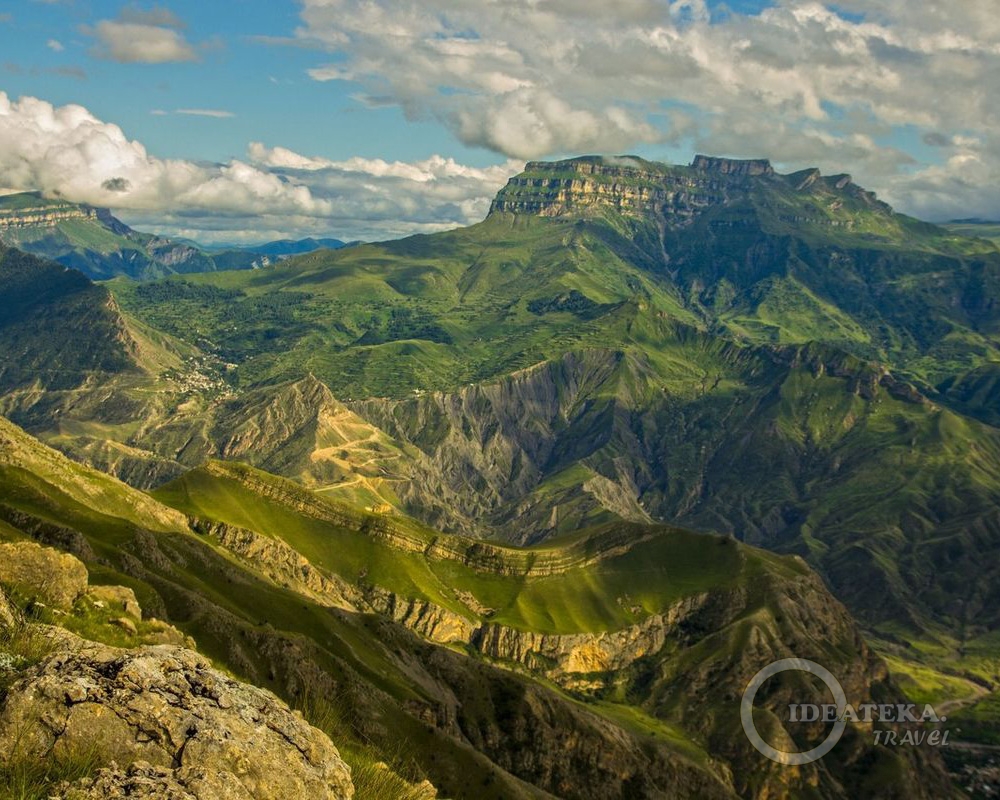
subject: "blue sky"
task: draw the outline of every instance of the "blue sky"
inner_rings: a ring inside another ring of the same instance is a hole
[[[0,13],[0,190],[34,189],[113,207],[123,218],[144,228],[217,242],[306,233],[377,239],[468,224],[482,216],[494,191],[528,159],[560,157],[584,152],[633,153],[661,160],[688,161],[694,152],[771,159],[783,169],[818,166],[826,172],[846,171],[903,210],[928,218],[1000,217],[1000,100],[1000,26],[988,0],[966,0],[946,9],[898,0],[791,0],[715,3],[698,0],[537,0],[423,0],[169,1],[159,5],[85,0],[18,0]]]
[[[368,109],[352,99],[349,84],[323,84],[309,78],[305,71],[323,59],[314,49],[262,44],[256,37],[292,37],[300,22],[297,3],[280,1],[174,2],[167,7],[186,25],[182,33],[197,51],[200,61],[153,64],[120,63],[91,56],[95,41],[80,30],[98,20],[116,18],[127,3],[113,2],[42,3],[28,0],[12,4],[11,19],[0,31],[3,43],[0,87],[10,95],[32,94],[55,104],[80,103],[105,120],[113,121],[162,157],[222,160],[245,154],[248,141],[264,139],[299,151],[338,159],[353,156],[419,159],[441,151],[441,131],[434,124],[406,123],[399,108]],[[152,110],[221,109],[236,115],[225,119],[182,116],[154,117]],[[459,147],[449,150],[470,163],[496,161],[496,157],[483,150]],[[54,39],[66,49],[57,52],[46,45]],[[68,70],[82,70],[84,79]]]

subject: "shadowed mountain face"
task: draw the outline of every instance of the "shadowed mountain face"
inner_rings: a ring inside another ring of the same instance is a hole
[[[93,284],[81,273],[0,245],[0,284],[4,288],[0,308],[0,338],[5,354],[0,371],[0,387],[11,389],[32,385],[53,390],[78,387],[94,375],[111,375],[135,369],[139,346],[132,337],[110,292]]]
[[[98,379],[44,392],[9,381],[0,410],[55,446],[148,489],[212,458],[238,459],[297,480],[327,496],[375,508],[393,508],[454,532],[527,544],[613,520],[674,522],[805,557],[867,624],[981,635],[995,625],[1000,455],[996,378],[1000,254],[994,245],[896,214],[844,175],[825,177],[814,170],[780,176],[766,163],[700,158],[687,168],[628,159],[587,158],[529,165],[500,192],[486,221],[464,230],[300,256],[267,270],[110,285],[121,321],[142,340],[143,370],[113,369]],[[39,362],[57,363],[37,341],[21,347]]]

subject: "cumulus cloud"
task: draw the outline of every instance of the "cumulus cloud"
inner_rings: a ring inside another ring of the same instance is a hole
[[[318,196],[329,199],[334,205],[337,218],[350,229],[367,231],[368,235],[358,238],[377,238],[379,234],[400,235],[417,232],[433,232],[480,221],[486,215],[492,198],[510,177],[523,169],[524,161],[509,160],[502,164],[480,168],[468,166],[438,155],[415,162],[388,161],[377,159],[354,158],[338,161],[306,156],[281,147],[269,147],[256,142],[249,146],[250,163],[297,184],[306,185]]]
[[[430,232],[478,221],[486,213],[490,197],[524,164],[517,162],[477,169],[437,156],[413,164],[362,159],[335,161],[304,156],[284,148],[250,144],[248,158],[215,165],[155,157],[139,142],[129,139],[118,126],[101,120],[79,104],[58,107],[30,96],[14,101],[0,91],[0,190],[37,190],[73,201],[112,208],[130,223],[155,232],[187,236],[207,242],[259,240],[273,233],[282,236],[333,235],[343,238],[377,239],[417,232]]]
[[[197,60],[197,54],[182,34],[184,23],[172,12],[165,8],[156,6],[147,10],[131,7],[124,8],[117,19],[104,19],[91,26],[84,26],[82,31],[96,40],[92,53],[99,58],[125,63],[139,63],[156,64]]]
[[[49,39],[46,44],[48,48],[55,52],[60,52],[64,51],[65,47],[62,43],[55,39]]]
[[[1000,115],[1000,94],[989,89],[1000,84],[1000,19],[991,0],[960,0],[947,4],[884,0],[781,0],[752,15],[727,11],[714,17],[703,0],[632,0],[611,4],[588,0],[509,0],[503,3],[440,0],[303,0],[298,41],[330,51],[308,71],[315,80],[359,83],[363,97],[400,106],[410,119],[437,119],[463,142],[521,158],[591,151],[620,152],[632,146],[667,143],[739,156],[765,155],[791,167],[812,165],[851,172],[900,201],[932,211],[934,191],[964,191],[969,202],[986,203],[990,213],[1000,215],[1000,150],[991,136]],[[922,137],[932,153],[899,145],[893,134],[905,129]],[[969,133],[983,139],[973,152],[953,139]],[[966,171],[975,162],[981,172]]]

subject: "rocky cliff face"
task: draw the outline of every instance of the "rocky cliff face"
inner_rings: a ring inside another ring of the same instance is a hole
[[[697,594],[677,602],[664,612],[652,615],[639,624],[619,630],[596,633],[559,635],[536,633],[488,623],[475,630],[470,643],[486,656],[497,661],[517,663],[543,675],[568,689],[587,692],[598,692],[612,686],[616,674],[631,667],[641,659],[657,657],[671,636],[710,601],[707,594]]]
[[[854,185],[847,174],[823,178],[816,168],[787,176],[777,174],[767,159],[741,160],[698,155],[688,168],[644,161],[633,157],[611,158],[580,158],[557,162],[528,162],[523,173],[510,179],[494,200],[490,214],[510,213],[556,217],[573,214],[584,215],[598,213],[605,209],[667,228],[684,228],[707,212],[744,206],[769,207],[768,193],[823,196],[835,212],[847,201],[859,202],[872,211],[891,215],[891,208],[875,199],[875,195]],[[783,222],[837,227],[851,225],[850,219],[839,220],[814,210],[810,213],[782,217]],[[718,224],[731,226],[750,223],[729,220]]]
[[[97,209],[67,204],[66,206],[41,206],[37,208],[5,209],[0,209],[0,231],[11,228],[36,227],[54,227],[60,222],[70,220],[99,220],[99,213]]]
[[[609,509],[621,519],[643,522],[651,518],[637,501],[636,481],[642,481],[640,464],[604,456],[612,452],[640,453],[644,446],[628,422],[632,378],[643,369],[621,353],[593,351],[578,353],[512,375],[497,382],[466,387],[454,393],[433,393],[401,401],[368,400],[351,405],[355,411],[403,444],[411,445],[424,455],[428,469],[396,485],[396,492],[408,510],[419,512],[430,524],[471,534],[518,519],[521,536],[510,537],[522,543],[538,537],[542,531],[570,530],[584,523],[610,520]],[[558,472],[561,466],[582,465],[587,472],[579,492],[570,497],[547,493],[534,494],[546,478]],[[432,503],[435,493],[448,502]],[[477,491],[471,493],[462,489],[471,483]]]
[[[693,169],[704,172],[714,172],[743,178],[774,175],[775,171],[768,160],[764,159],[741,160],[707,156],[703,155],[696,155],[691,165]]]
[[[252,531],[227,524],[195,521],[194,528],[205,535],[215,537],[220,545],[241,558],[274,582],[289,588],[321,605],[355,611],[354,606],[346,597],[353,592],[344,582],[317,569],[299,553],[282,541],[263,536]]]
[[[493,201],[490,214],[508,213],[553,216],[608,207],[620,212],[637,216],[663,214],[668,210],[677,219],[690,219],[704,209],[727,201],[727,191],[739,188],[725,176],[739,174],[740,170],[688,170],[631,159],[608,160],[590,159],[576,159],[557,163],[529,162],[523,173],[511,179]],[[743,186],[739,194],[746,194]]]

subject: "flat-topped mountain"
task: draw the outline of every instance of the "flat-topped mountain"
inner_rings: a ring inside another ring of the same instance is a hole
[[[696,170],[707,171],[714,171],[729,175],[736,175],[746,177],[762,175],[773,175],[774,171],[768,159],[755,159],[743,160],[699,155],[695,156],[691,166]]]
[[[37,193],[26,193],[18,195],[4,197],[4,207],[0,208],[0,229],[21,228],[40,226],[55,227],[57,223],[66,220],[98,220],[98,209],[65,202],[45,200]]]
[[[843,226],[850,230],[866,223],[857,212],[874,212],[890,220],[893,216],[892,209],[853,183],[848,174],[823,177],[817,169],[807,169],[788,175],[778,175],[767,159],[741,160],[698,155],[688,167],[646,161],[633,156],[575,158],[557,162],[528,162],[523,173],[510,179],[494,200],[490,213],[523,213],[554,216],[592,212],[603,207],[632,215],[650,215],[670,226],[689,224],[694,217],[714,207],[749,205],[762,212],[770,211],[775,221]],[[768,214],[762,214],[761,221],[768,221]],[[798,205],[800,213],[790,214]]]

